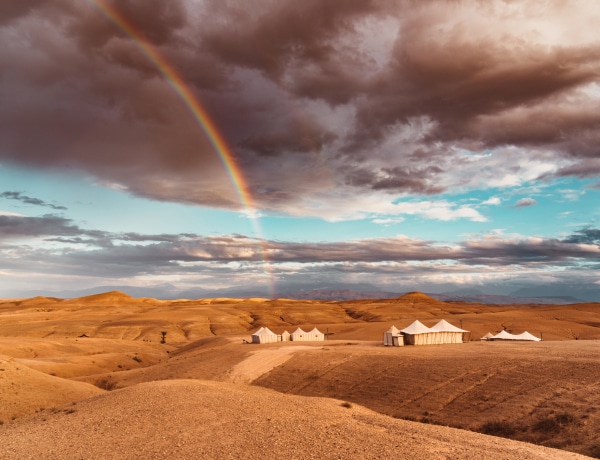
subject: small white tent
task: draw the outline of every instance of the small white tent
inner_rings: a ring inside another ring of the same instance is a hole
[[[386,346],[392,346],[393,344],[393,336],[397,336],[400,332],[393,324],[388,330],[384,332],[383,339],[383,345]]]
[[[271,330],[267,328],[262,327],[252,335],[252,343],[272,343],[278,341],[278,336],[271,331]]]
[[[483,337],[482,336],[480,340],[486,340],[486,341],[491,339],[492,337],[493,339],[493,334],[490,332],[486,333]]]
[[[314,341],[324,341],[326,336],[315,327],[310,331],[305,334],[308,336],[307,340]]]
[[[290,334],[286,329],[281,335],[281,341],[290,341]]]
[[[301,329],[302,328],[297,328],[295,331],[290,334],[290,340],[293,341],[306,341],[306,332]]]

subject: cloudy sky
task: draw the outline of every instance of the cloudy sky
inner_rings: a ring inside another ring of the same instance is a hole
[[[262,286],[272,295],[290,284],[320,287],[364,283],[399,292],[416,289],[434,293],[471,286],[490,293],[507,293],[526,286],[571,284],[600,288],[600,4],[594,0],[467,1],[453,0],[244,0],[21,0],[0,3],[0,296],[111,285],[154,286],[168,283],[178,289]],[[206,126],[194,114],[193,106],[201,107],[229,148],[229,158],[216,150]]]

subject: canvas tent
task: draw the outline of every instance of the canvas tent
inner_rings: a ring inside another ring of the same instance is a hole
[[[493,334],[490,332],[486,333],[483,337],[482,336],[480,340],[491,340],[489,339],[493,338]]]
[[[260,329],[255,332],[252,336],[252,343],[272,343],[278,341],[278,335],[274,334],[271,330],[265,327],[261,327]]]
[[[281,335],[281,341],[290,341],[290,334],[286,329]]]
[[[395,326],[391,326],[384,334],[383,345],[386,346],[404,346],[404,340],[403,336],[400,332]]]
[[[430,328],[430,330],[437,333],[433,338],[435,343],[463,343],[463,333],[470,332],[459,328],[442,319],[436,324]]]
[[[532,341],[540,341],[541,339],[532,335],[526,331],[520,334],[515,335],[508,332],[504,330],[499,333],[491,337],[489,340],[509,340]]]
[[[522,333],[517,335],[518,339],[518,340],[537,341],[541,341],[541,338],[536,337],[529,333],[529,332],[526,331]]]
[[[307,333],[308,339],[306,340],[315,341],[324,341],[326,336],[315,327],[310,331]]]
[[[302,328],[297,328],[295,331],[290,334],[290,340],[293,341],[306,341],[306,332],[301,329]]]
[[[426,326],[416,319],[412,324],[405,328],[399,331],[404,335],[404,340],[405,344],[410,345],[422,345],[433,344],[435,332],[430,331],[432,330]]]
[[[430,328],[416,320],[411,325],[399,331],[404,335],[404,344],[409,345],[430,345],[435,344],[462,343],[463,333],[469,332],[453,325],[444,320],[440,320],[436,325]]]

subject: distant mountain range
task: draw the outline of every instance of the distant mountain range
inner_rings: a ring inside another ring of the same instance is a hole
[[[440,293],[430,293],[424,290],[428,295],[438,300],[473,302],[488,304],[567,304],[594,301],[600,301],[600,289],[586,288],[579,286],[535,286],[517,290],[507,295],[493,295],[484,293],[477,289],[469,288]],[[199,288],[181,290],[170,284],[162,284],[150,287],[122,286],[102,286],[77,290],[67,290],[54,292],[34,291],[24,293],[19,297],[50,296],[64,298],[75,298],[112,291],[120,291],[136,298],[152,298],[169,300],[226,297],[232,298],[271,297],[270,293],[265,286],[251,287],[242,286],[223,289],[210,290]],[[279,289],[275,297],[303,300],[319,300],[330,301],[357,300],[373,298],[387,299],[399,297],[409,290],[388,291],[371,284],[360,284],[327,286],[316,288],[306,285],[294,285]]]

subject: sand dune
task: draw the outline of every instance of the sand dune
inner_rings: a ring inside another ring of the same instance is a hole
[[[358,406],[344,407],[337,400],[288,396],[264,389],[223,383],[187,380],[175,380],[142,384],[116,391],[49,412],[45,411],[1,429],[1,459],[28,458],[163,458],[178,459],[201,458],[273,458],[306,459],[370,458],[455,459],[574,459],[583,457],[574,454],[448,428],[431,426],[392,419]]]
[[[0,354],[0,420],[4,422],[40,409],[56,406],[90,397],[105,392],[95,386],[81,382],[76,382],[56,377],[31,369],[12,358]]]

